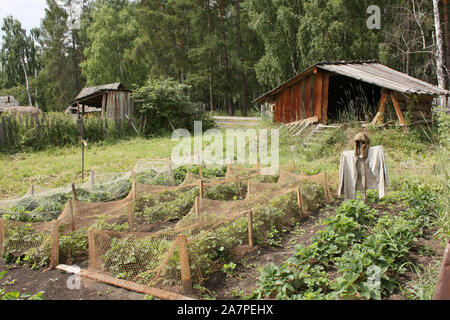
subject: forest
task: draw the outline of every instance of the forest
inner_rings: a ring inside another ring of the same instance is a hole
[[[448,1],[409,0],[133,0],[47,0],[47,9],[39,27],[28,32],[22,28],[21,22],[12,16],[6,17],[1,23],[2,37],[0,55],[0,95],[13,94],[21,105],[34,105],[45,111],[62,111],[84,86],[94,86],[121,81],[129,89],[137,89],[152,79],[169,78],[187,86],[191,102],[204,102],[209,110],[228,115],[246,115],[257,111],[252,100],[319,61],[375,59],[392,68],[431,83],[447,88],[450,45],[450,36],[448,30]],[[377,5],[380,20],[375,28],[369,26],[369,21],[376,12],[367,9]],[[440,22],[441,35],[436,33],[436,21]]]

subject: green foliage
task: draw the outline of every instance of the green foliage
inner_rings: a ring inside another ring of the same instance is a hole
[[[358,200],[346,201],[337,209],[335,215],[325,220],[326,227],[311,238],[312,244],[308,246],[296,245],[294,254],[284,263],[279,266],[271,264],[264,269],[258,280],[258,288],[248,298],[305,299],[353,299],[357,298],[372,299],[380,299],[391,294],[398,285],[398,276],[406,271],[405,266],[411,264],[409,258],[411,249],[416,246],[416,240],[430,224],[436,208],[430,207],[433,203],[433,193],[425,185],[410,185],[406,196],[409,209],[396,215],[386,214],[377,218],[377,212]],[[336,271],[337,276],[334,280],[328,276],[331,270]]]
[[[51,251],[51,239],[49,233],[36,231],[31,224],[24,224],[26,225],[12,227],[5,230],[5,238],[3,244],[3,257],[6,261],[11,262],[22,263],[31,267],[34,269],[42,267],[49,263]]]
[[[136,200],[135,209],[135,216],[144,216],[148,223],[154,223],[171,219],[181,218],[187,214],[194,205],[195,197],[199,195],[199,191],[198,188],[190,188],[186,190],[173,192],[174,191],[167,191],[156,194],[146,194],[141,196]]]
[[[145,85],[137,89],[133,94],[133,98],[137,104],[139,117],[147,119],[144,130],[145,134],[160,134],[168,131],[174,128],[176,129],[180,128],[190,130],[194,128],[194,120],[202,120],[202,114],[195,109],[189,98],[188,94],[189,86],[177,82],[168,78],[160,78],[158,79],[149,79]],[[206,131],[205,124],[203,124]]]
[[[149,278],[150,274],[145,274],[144,270],[154,270],[159,267],[165,257],[172,242],[164,239],[145,238],[143,239],[132,239],[126,238],[122,239],[114,238],[112,240],[110,249],[102,257],[102,262],[108,269],[112,276],[124,279],[138,279],[139,284]]]

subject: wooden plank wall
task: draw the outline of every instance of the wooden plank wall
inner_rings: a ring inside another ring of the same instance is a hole
[[[283,89],[275,98],[275,106],[274,121],[280,123],[288,123],[297,121],[315,116],[317,116],[320,122],[326,123],[327,119],[328,103],[329,74],[319,70],[315,70],[315,72],[308,75],[291,86]]]
[[[134,112],[134,106],[131,97],[130,92],[126,91],[110,91],[106,93],[106,109],[105,113],[107,118],[117,120],[126,120],[125,113],[132,119]]]

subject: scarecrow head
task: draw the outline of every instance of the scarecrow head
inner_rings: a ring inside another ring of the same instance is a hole
[[[369,149],[370,147],[370,140],[366,133],[365,132],[361,132],[356,135],[354,139],[355,151],[355,156],[359,156],[362,158],[367,158]]]

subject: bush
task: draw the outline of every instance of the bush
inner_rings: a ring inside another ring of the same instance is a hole
[[[135,100],[139,116],[144,119],[145,127],[143,128],[145,135],[159,135],[172,131],[170,130],[181,128],[189,130],[193,130],[194,124],[194,120],[205,120],[201,111],[196,110],[195,106],[190,100],[188,93],[190,87],[184,84],[181,84],[169,78],[161,78],[157,79],[149,79],[145,85],[135,91],[132,98]],[[203,129],[207,129],[212,125],[210,120],[203,122]]]

